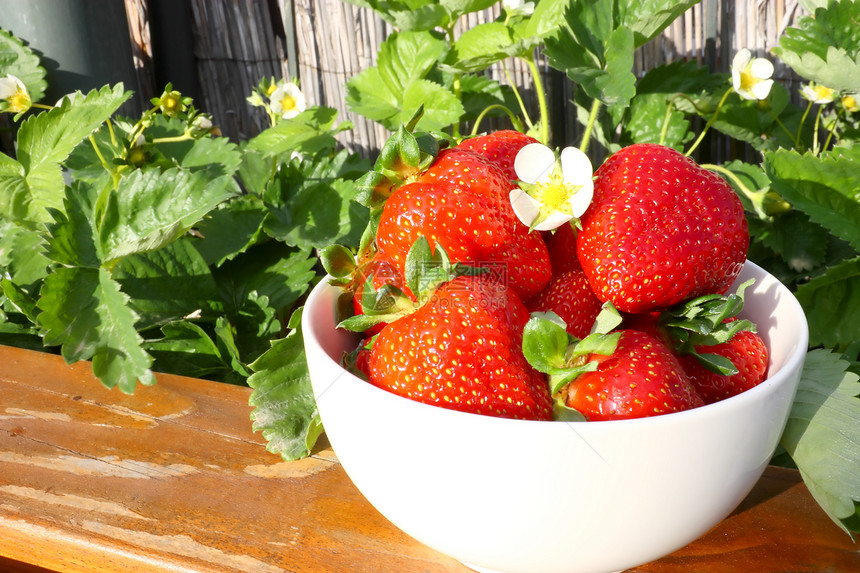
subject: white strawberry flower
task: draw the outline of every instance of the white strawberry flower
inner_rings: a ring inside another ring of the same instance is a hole
[[[835,90],[814,82],[810,82],[810,83],[803,85],[801,89],[801,95],[806,99],[813,103],[820,104],[827,104],[833,102],[835,97]]]
[[[25,84],[17,77],[11,74],[7,74],[6,78],[0,78],[0,112],[21,113],[26,112],[32,106],[30,96]]]
[[[293,82],[281,82],[270,95],[271,109],[274,114],[279,115],[284,119],[289,119],[294,117],[306,110],[306,104],[304,96],[297,84]]]
[[[518,15],[525,16],[529,16],[533,14],[535,9],[535,2],[523,0],[501,0],[506,14],[510,17]]]
[[[552,230],[573,219],[578,218],[585,212],[593,197],[593,167],[587,155],[576,147],[565,147],[557,159],[554,150],[540,143],[532,143],[523,147],[516,156],[514,163],[514,169],[521,182],[519,187],[512,190],[509,196],[514,211],[518,219],[533,230],[544,231]]]
[[[748,49],[743,48],[734,57],[731,68],[733,89],[741,98],[749,100],[763,100],[767,98],[773,84],[772,76],[774,72],[773,64],[767,58],[755,58]]]

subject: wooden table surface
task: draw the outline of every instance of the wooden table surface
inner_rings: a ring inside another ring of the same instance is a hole
[[[311,458],[289,463],[266,451],[262,437],[251,432],[247,388],[161,374],[155,387],[140,387],[132,397],[104,388],[92,376],[89,363],[66,365],[60,357],[0,346],[0,571],[11,573],[50,571],[99,573],[154,571],[187,572],[449,572],[470,572],[465,566],[416,542],[389,523],[356,491],[329,448],[321,447]],[[641,573],[706,572],[860,572],[860,546],[833,524],[817,506],[795,471],[771,467],[739,509],[704,537],[665,559],[630,570]]]

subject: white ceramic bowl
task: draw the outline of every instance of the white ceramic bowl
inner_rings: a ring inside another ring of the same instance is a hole
[[[355,346],[353,335],[334,329],[336,289],[323,282],[310,294],[303,314],[303,333],[311,381],[326,434],[344,469],[361,493],[390,521],[415,539],[480,571],[519,573],[591,573],[619,571],[655,560],[685,546],[710,530],[737,507],[760,477],[776,447],[795,395],[808,342],[807,322],[799,303],[781,283],[757,266],[747,262],[737,282],[753,277],[757,282],[746,291],[745,317],[755,322],[770,351],[769,379],[737,397],[693,410],[645,419],[601,422],[539,422],[503,419],[458,412],[410,401],[377,388],[348,373],[337,364],[342,352]]]

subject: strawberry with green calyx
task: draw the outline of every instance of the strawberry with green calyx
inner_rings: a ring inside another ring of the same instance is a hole
[[[710,347],[727,342],[741,331],[755,332],[756,328],[752,322],[746,319],[735,319],[744,307],[744,292],[754,281],[748,280],[737,287],[736,292],[726,295],[711,294],[699,297],[678,305],[659,314],[657,321],[657,328],[660,333],[670,344],[677,354],[692,356],[704,367],[718,374],[729,375],[737,374],[737,368],[726,358],[717,354],[701,353],[698,349]]]
[[[638,313],[664,309],[699,295],[723,292],[731,285],[743,266],[749,244],[749,232],[742,204],[730,185],[724,180],[673,149],[655,144],[636,144],[622,149],[611,156],[596,170],[593,200],[581,218],[582,228],[577,237],[578,258],[595,292],[601,300],[610,301],[622,312]]]
[[[370,382],[383,389],[416,401],[462,411],[493,416],[545,420],[551,419],[551,402],[543,376],[528,365],[521,351],[522,330],[528,318],[528,311],[514,291],[481,270],[451,263],[441,248],[431,249],[425,238],[417,241],[409,255],[406,273],[407,284],[416,294],[417,302],[391,302],[395,311],[372,343],[368,364]],[[341,322],[340,327],[365,330],[367,313]]]
[[[528,325],[524,334],[524,352],[533,366],[550,375],[551,391],[557,401],[578,412],[588,420],[609,420],[635,418],[659,415],[690,409],[704,404],[671,350],[658,337],[643,331],[628,329],[617,329],[609,333],[604,326],[596,328],[595,333],[578,342],[572,336],[564,347],[559,333],[565,328],[560,320],[555,325],[555,342],[549,344],[530,340],[530,334],[548,330],[541,316],[534,316],[535,324]],[[534,352],[525,352],[526,345],[539,349]],[[613,336],[615,344],[607,343],[607,336]],[[620,316],[614,322],[620,324]],[[603,337],[595,336],[604,332]]]
[[[655,328],[679,356],[686,373],[706,403],[711,403],[730,397],[755,386],[763,381],[767,375],[768,352],[765,344],[756,332],[756,326],[749,320],[737,318],[744,305],[744,291],[752,284],[752,279],[738,286],[736,292],[728,295],[705,295],[663,312],[656,320]]]
[[[589,359],[593,354],[611,355],[616,349],[620,335],[613,331],[621,322],[621,317],[609,303],[600,312],[594,322],[594,326],[590,334],[581,339],[568,333],[566,322],[554,312],[533,312],[523,331],[523,353],[527,360],[535,369],[548,375],[548,383],[549,391],[554,400],[553,411],[554,419],[572,421],[585,419],[583,413],[569,407],[567,403],[565,390],[570,383],[580,375],[597,369],[597,362]]]
[[[337,327],[357,332],[376,333],[381,330],[378,326],[387,324],[412,313],[426,303],[440,285],[458,276],[470,274],[475,275],[484,273],[485,269],[466,266],[452,263],[443,247],[432,248],[425,237],[419,237],[407,254],[404,274],[395,281],[378,284],[373,275],[369,275],[361,289],[355,291],[361,293],[360,302],[355,314],[341,321]]]

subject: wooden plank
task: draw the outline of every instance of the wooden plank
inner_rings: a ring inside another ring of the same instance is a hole
[[[249,572],[378,571],[463,573],[469,569],[413,540],[385,520],[354,487],[324,441],[311,458],[289,463],[266,451],[263,438],[251,430],[248,388],[161,374],[155,386],[141,387],[131,396],[103,388],[92,376],[89,363],[67,365],[57,356],[0,346],[0,570],[15,573],[44,573],[42,569],[30,570],[27,564],[54,571],[100,573],[151,571],[224,573]],[[743,571],[860,570],[859,548],[827,518],[811,497],[795,471],[771,468],[740,508],[705,537],[663,560],[630,570],[634,572]]]

